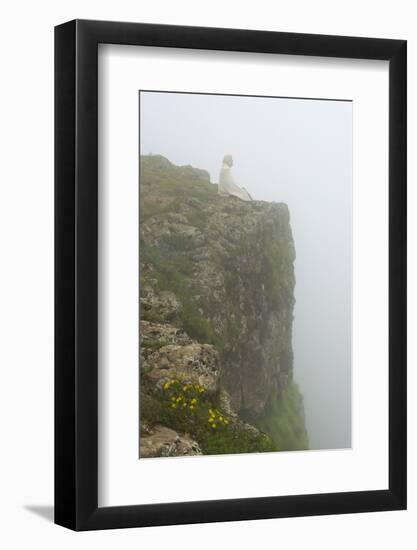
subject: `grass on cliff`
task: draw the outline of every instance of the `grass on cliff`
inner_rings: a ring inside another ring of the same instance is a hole
[[[146,221],[149,217],[170,212],[177,212],[188,197],[200,200],[204,203],[217,195],[218,186],[204,179],[200,175],[203,171],[191,168],[179,167],[174,165],[159,155],[140,156],[140,181],[141,185],[140,198],[140,209],[141,221]],[[190,216],[189,223],[196,222],[197,227],[201,222],[200,212],[195,212],[191,209],[186,215]]]
[[[200,441],[200,445],[204,454],[208,455],[225,454],[255,453],[276,451],[277,449],[273,441],[267,434],[260,432],[249,431],[238,425],[220,432],[214,433],[207,433]]]
[[[153,216],[181,212],[187,219],[190,224],[200,228],[207,222],[207,214],[199,208],[198,199],[202,200],[203,204],[212,197],[217,196],[217,185],[211,184],[209,180],[202,179],[202,171],[191,168],[177,167],[159,155],[140,157],[141,198],[140,207],[141,224]],[[151,265],[160,290],[168,290],[174,293],[182,306],[179,315],[182,326],[189,336],[203,343],[217,344],[218,340],[209,320],[202,316],[195,301],[192,297],[192,290],[189,283],[192,279],[192,263],[187,255],[189,243],[186,237],[179,235],[172,235],[165,238],[163,254],[155,247],[148,247],[141,240],[141,249],[142,261]],[[187,208],[183,208],[185,201],[189,196],[198,200],[196,204],[188,204]]]
[[[188,335],[202,343],[217,344],[218,340],[209,320],[202,316],[195,301],[192,296],[192,290],[187,282],[188,279],[191,274],[191,265],[183,255],[177,253],[173,254],[162,254],[157,248],[147,246],[141,241],[141,253],[144,262],[152,265],[154,271],[153,276],[158,280],[158,286],[160,290],[168,290],[174,293],[181,304],[181,308],[178,314],[183,328]]]
[[[151,395],[143,393],[141,397],[141,422],[149,426],[160,423],[180,433],[187,433],[198,442],[204,455],[247,453],[275,451],[276,447],[270,437],[263,433],[246,427],[240,423],[235,423],[222,409],[218,396],[209,396],[203,387],[197,384],[187,383],[172,379],[165,382],[161,390]],[[146,385],[146,380],[142,380],[143,384]]]
[[[276,312],[289,306],[285,302],[285,297],[286,293],[282,290],[283,283],[294,280],[293,251],[276,240],[271,239],[265,242],[262,261],[261,276],[265,283],[266,292],[269,298],[270,305]]]
[[[271,396],[268,402],[263,415],[257,422],[257,426],[268,434],[272,439],[279,450],[282,451],[305,450],[309,448],[308,436],[305,426],[303,399],[297,384],[292,381],[283,391],[280,396]]]

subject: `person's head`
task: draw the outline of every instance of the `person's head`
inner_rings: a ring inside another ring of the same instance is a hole
[[[225,164],[232,168],[233,164],[233,160],[232,155],[228,154],[229,155],[225,155],[223,159],[223,164]]]

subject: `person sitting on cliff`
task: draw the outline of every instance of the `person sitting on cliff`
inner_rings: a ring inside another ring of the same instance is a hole
[[[233,165],[233,159],[231,155],[225,155],[223,159],[222,167],[220,171],[218,189],[218,193],[222,196],[235,196],[244,201],[252,201],[252,198],[246,190],[246,189],[237,185],[234,179],[232,174],[231,169]]]

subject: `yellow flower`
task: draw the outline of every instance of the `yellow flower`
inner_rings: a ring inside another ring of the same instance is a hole
[[[186,407],[187,406],[187,402],[184,401],[182,404],[183,407]]]
[[[214,415],[214,411],[213,413],[212,409],[209,409],[210,416],[211,415],[215,416]]]
[[[175,396],[172,396],[171,399],[171,401],[175,401],[176,400]]]
[[[214,421],[214,419],[210,417],[208,420],[209,424],[210,423]]]
[[[178,402],[182,400],[182,396],[180,396],[176,398],[177,403]]]
[[[228,420],[225,419],[224,422],[226,425],[229,424]]]
[[[219,416],[219,420],[222,421],[223,421],[223,417],[221,416]]]
[[[212,424],[212,427],[215,428],[216,428],[216,424]]]
[[[173,403],[171,405],[172,408],[176,409],[177,407],[177,405]]]
[[[195,408],[193,407],[195,406],[191,405],[188,407],[192,410]]]
[[[191,401],[192,404],[195,404],[197,401],[196,397],[195,399],[194,397]]]

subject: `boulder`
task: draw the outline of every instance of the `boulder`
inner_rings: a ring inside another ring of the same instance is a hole
[[[162,457],[187,456],[202,455],[200,447],[197,442],[192,439],[186,434],[181,436],[175,431],[164,426],[156,425],[150,431],[149,435],[140,437],[140,458]]]
[[[147,373],[148,379],[154,382],[157,388],[161,388],[166,381],[172,379],[176,379],[182,382],[202,386],[208,394],[213,394],[217,393],[219,389],[220,375],[221,370],[219,356],[215,346],[208,344],[201,344],[193,341],[192,343],[184,345],[173,344],[164,346],[155,351],[147,360]]]

